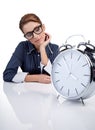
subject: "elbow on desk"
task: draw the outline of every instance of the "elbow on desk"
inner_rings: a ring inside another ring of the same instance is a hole
[[[3,80],[7,82],[12,82],[12,80],[14,76],[13,74],[4,72],[3,75]]]

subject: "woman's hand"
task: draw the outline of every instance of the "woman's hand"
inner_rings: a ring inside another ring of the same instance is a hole
[[[41,58],[41,62],[45,67],[47,65],[48,61],[47,52],[46,54],[46,49],[45,49],[47,45],[48,45],[51,39],[51,36],[49,34],[45,34],[46,36],[45,35],[45,40],[40,46],[40,50]]]
[[[40,49],[43,48],[45,48],[47,46],[51,39],[51,36],[49,34],[45,33],[45,41],[40,45]]]
[[[44,74],[40,74],[38,78],[38,82],[41,83],[47,83],[45,84],[51,83],[51,79],[50,76]]]

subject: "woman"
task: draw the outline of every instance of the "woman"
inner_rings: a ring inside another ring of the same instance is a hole
[[[4,81],[11,82],[36,82],[45,83],[49,83],[51,82],[50,73],[51,65],[58,53],[58,45],[57,45],[50,43],[51,37],[49,34],[45,33],[45,25],[43,24],[38,16],[34,14],[25,14],[21,19],[19,23],[19,27],[23,33],[25,38],[28,40],[24,41],[23,41],[19,43],[14,52],[3,74],[3,77]],[[22,72],[18,72],[18,70],[19,66],[22,70]]]

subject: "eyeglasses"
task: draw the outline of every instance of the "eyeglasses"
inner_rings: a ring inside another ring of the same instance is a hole
[[[38,35],[43,31],[42,26],[43,25],[38,25],[40,26],[35,27],[33,31],[28,32],[25,34],[24,35],[25,38],[30,39],[34,37],[34,34],[32,33],[38,34]]]

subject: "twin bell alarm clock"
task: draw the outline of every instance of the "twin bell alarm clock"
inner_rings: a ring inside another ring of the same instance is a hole
[[[82,42],[75,46],[69,45],[71,44],[66,44],[62,46],[59,52],[59,53],[55,59],[52,65],[52,79],[53,85],[58,94],[64,98],[70,100],[77,100],[81,99],[83,102],[83,99],[86,99],[93,95],[93,94],[95,90],[95,46],[90,43],[90,41],[86,42]],[[63,50],[62,48],[63,46]]]

